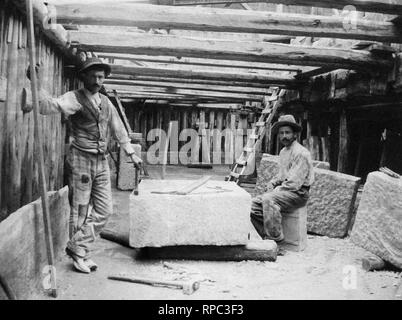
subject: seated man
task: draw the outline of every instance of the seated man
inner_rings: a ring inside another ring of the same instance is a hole
[[[260,236],[264,239],[274,240],[277,242],[284,240],[284,236],[282,228],[282,217],[281,212],[288,212],[304,206],[307,202],[309,195],[310,186],[314,180],[313,171],[313,167],[310,152],[296,141],[297,133],[301,131],[301,127],[296,122],[292,115],[282,115],[272,128],[272,133],[278,133],[280,141],[284,146],[279,155],[279,172],[277,176],[269,182],[265,190],[265,193],[252,199],[251,215],[251,221]]]

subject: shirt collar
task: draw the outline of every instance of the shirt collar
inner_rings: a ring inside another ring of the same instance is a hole
[[[296,146],[297,142],[296,138],[292,143],[292,144],[287,147],[286,149],[290,150],[294,148]]]
[[[99,92],[94,93],[94,94],[84,87],[83,89],[85,94],[90,98],[96,99],[99,98]]]

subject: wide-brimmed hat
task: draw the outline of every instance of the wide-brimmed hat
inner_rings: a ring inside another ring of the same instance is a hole
[[[85,61],[84,61],[81,67],[78,72],[78,74],[81,74],[90,68],[97,66],[104,69],[105,73],[105,77],[109,76],[111,72],[111,68],[108,64],[104,63],[98,58],[89,58]]]
[[[284,126],[288,126],[292,127],[295,131],[295,132],[299,132],[302,129],[300,125],[296,123],[296,121],[293,115],[283,115],[279,117],[278,122],[275,123],[272,127],[272,132],[275,133],[279,130],[279,128]]]

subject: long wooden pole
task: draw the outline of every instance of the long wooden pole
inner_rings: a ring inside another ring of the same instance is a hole
[[[47,189],[45,175],[44,159],[42,139],[42,135],[39,129],[39,111],[38,88],[36,73],[35,69],[36,63],[36,59],[34,29],[34,24],[32,0],[26,0],[27,14],[28,42],[30,63],[31,87],[33,105],[34,123],[34,134],[36,138],[37,148],[39,167],[39,181],[41,194],[43,217],[45,236],[47,255],[50,273],[51,289],[51,293],[53,297],[57,297],[56,278],[54,264],[54,255],[52,237],[49,215],[49,204],[47,194]]]

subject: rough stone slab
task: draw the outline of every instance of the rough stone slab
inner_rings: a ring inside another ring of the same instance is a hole
[[[329,168],[329,164],[325,162],[313,161],[314,165],[315,179],[310,191],[310,198],[307,204],[307,231],[313,233],[330,237],[345,237],[348,232],[348,227],[353,219],[354,205],[359,184],[361,179],[360,178],[328,170],[321,168]],[[258,169],[258,173],[256,189],[256,194],[263,194],[264,187],[277,173],[279,169],[278,164],[279,157],[266,154],[264,154]]]
[[[343,238],[347,235],[351,221],[353,220],[354,208],[357,192],[361,179],[357,177],[340,173],[334,171],[319,169],[315,169],[315,180],[310,191],[310,198],[307,204],[307,227],[309,232],[330,237],[336,237]]]
[[[135,169],[130,157],[128,156],[122,148],[120,148],[119,157],[119,169],[117,181],[117,188],[121,190],[132,190],[134,187]],[[141,157],[141,144],[131,144],[137,156]]]
[[[402,269],[402,179],[396,179],[380,172],[373,172],[368,175],[359,205],[353,229],[351,235],[352,242],[396,266]]]
[[[218,181],[209,181],[205,184],[188,195],[152,194],[151,191],[170,191],[177,190],[194,182],[187,180],[143,180],[139,186],[139,195],[130,194],[130,246],[135,248],[186,245],[211,245],[222,246],[246,244],[251,223],[249,218],[251,206],[251,196],[234,182]],[[220,187],[231,192],[217,192],[210,188]]]
[[[41,198],[22,207],[11,214],[4,220],[0,224],[0,273],[6,281],[18,299],[28,299],[31,295],[43,292],[42,281],[43,277],[42,272],[44,267],[48,265],[47,258],[46,244],[44,234],[43,216],[41,202]],[[68,227],[70,212],[70,208],[68,200],[68,186],[56,191],[48,192],[50,215],[50,222],[52,235],[54,254],[56,261],[64,254],[64,250],[68,239]],[[5,299],[3,296],[3,291],[0,287],[0,300]]]

